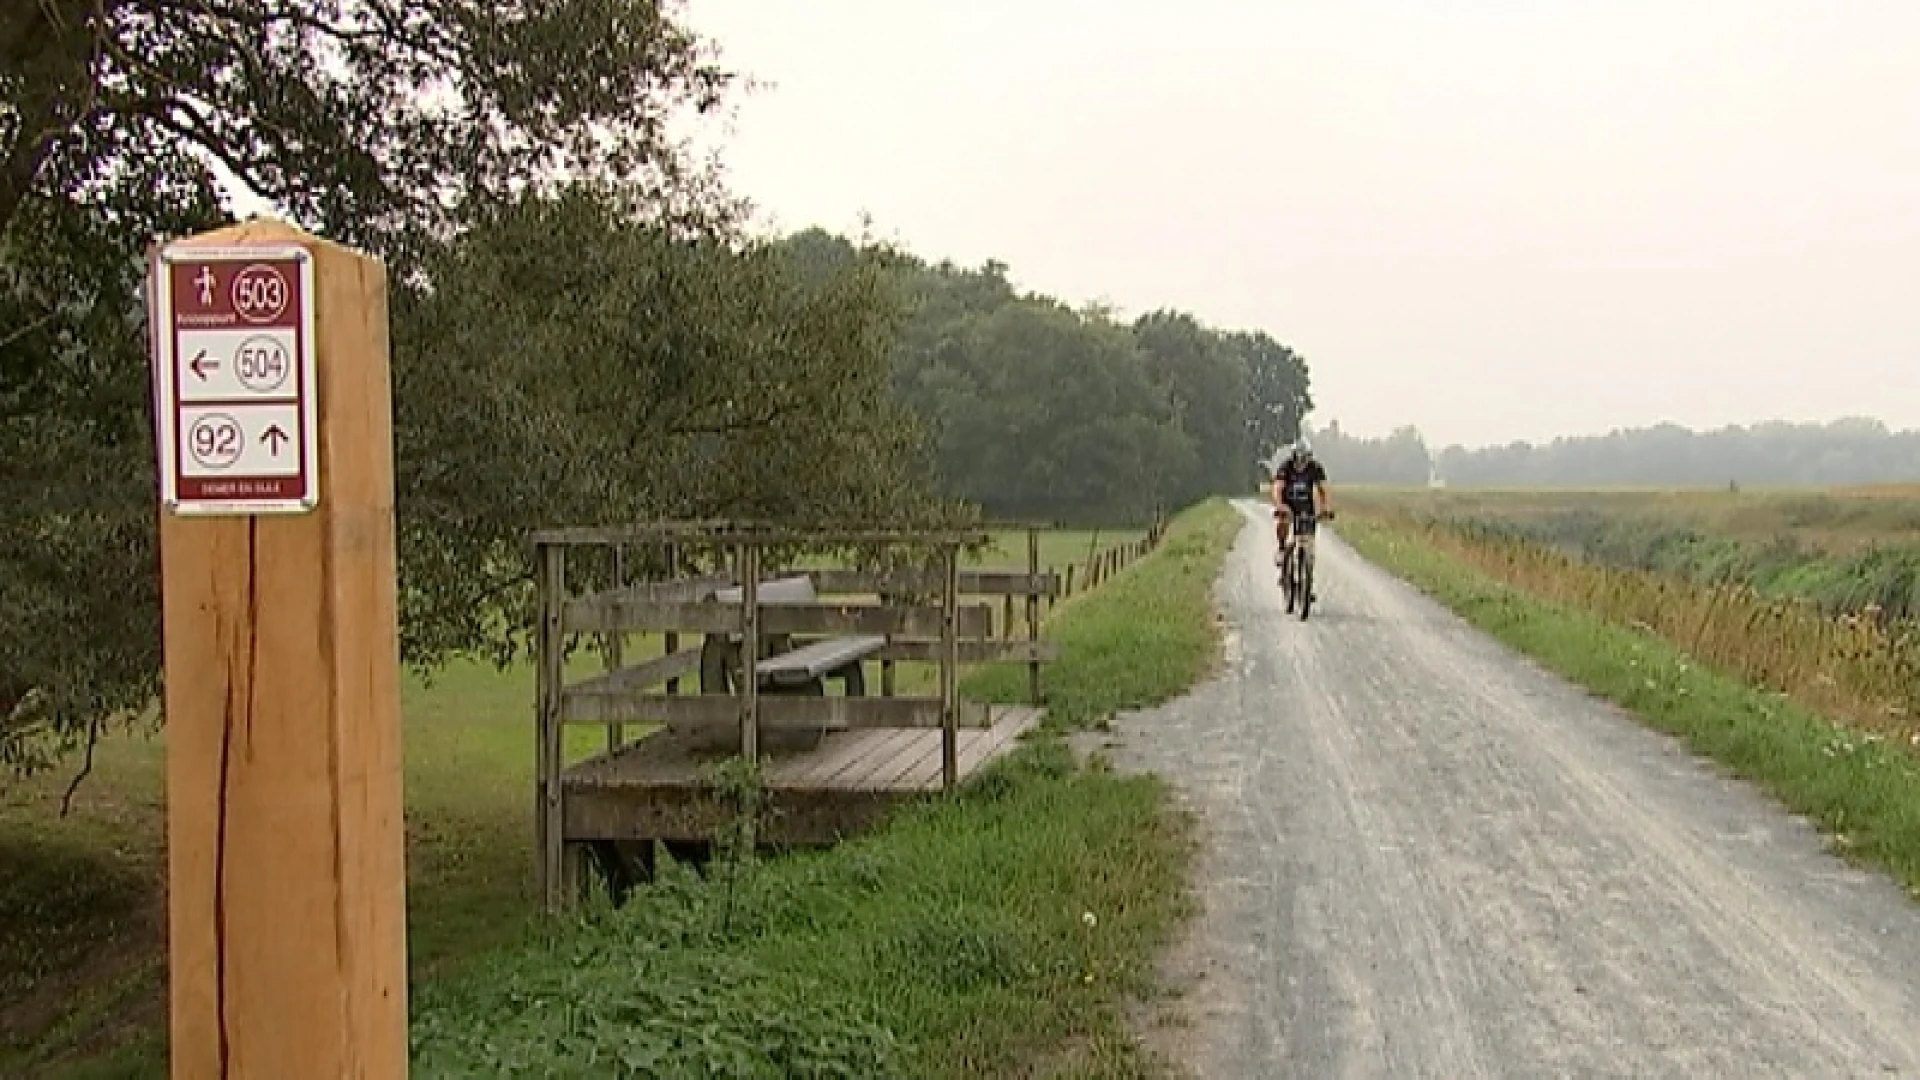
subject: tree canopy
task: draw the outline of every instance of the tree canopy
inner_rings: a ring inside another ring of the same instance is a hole
[[[1309,406],[1305,362],[1263,333],[1220,333],[1179,312],[1159,311],[1130,324],[1013,288],[998,262],[971,271],[815,231],[774,239],[748,235],[740,201],[668,134],[671,119],[718,108],[734,79],[668,4],[646,0],[553,0],[534,5],[448,0],[38,0],[0,10],[0,766],[42,768],[107,723],[150,711],[161,672],[152,411],[142,286],[148,244],[230,222],[225,190],[236,183],[305,228],[383,258],[390,273],[403,659],[428,668],[461,651],[512,657],[525,627],[527,529],[664,516],[928,520],[979,510],[1005,517],[1127,521],[1212,491],[1243,490],[1259,446],[1287,437]]]
[[[972,501],[994,518],[1092,523],[1139,520],[1155,507],[1178,507],[1211,494],[1244,492],[1273,448],[1293,439],[1312,404],[1306,361],[1262,331],[1218,331],[1188,313],[1160,308],[1125,324],[1101,306],[1076,311],[1052,296],[1015,289],[1002,262],[989,261],[974,270],[885,250],[877,254],[890,267],[895,295],[907,313],[895,355],[895,385],[927,434],[931,464],[941,490]],[[855,258],[852,242],[810,229],[786,239],[795,260],[816,273]]]

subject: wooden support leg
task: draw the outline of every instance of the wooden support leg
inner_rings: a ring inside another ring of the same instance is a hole
[[[562,891],[568,908],[577,908],[586,900],[589,881],[587,870],[587,846],[583,842],[563,842],[561,865]]]
[[[942,632],[940,674],[942,709],[942,764],[943,788],[949,792],[958,784],[957,747],[958,700],[958,639],[957,635],[958,547],[949,546],[945,553],[945,579],[942,597]]]
[[[543,910],[551,914],[563,908],[567,895],[562,864],[562,729],[560,707],[564,670],[560,612],[565,598],[565,548],[548,544],[539,550],[541,607],[539,657],[537,676],[539,707],[537,729],[537,879]]]
[[[1025,598],[1026,630],[1027,639],[1032,642],[1039,641],[1040,625],[1040,602],[1038,594],[1032,591],[1038,582],[1040,573],[1039,534],[1037,529],[1029,529],[1028,534],[1028,548],[1029,590]],[[1042,692],[1040,663],[1036,660],[1029,662],[1029,703],[1036,706],[1040,704]]]

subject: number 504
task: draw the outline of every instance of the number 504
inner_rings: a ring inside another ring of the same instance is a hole
[[[290,364],[287,352],[280,342],[264,337],[250,338],[237,349],[234,361],[236,374],[243,384],[257,392],[274,390],[286,380]]]

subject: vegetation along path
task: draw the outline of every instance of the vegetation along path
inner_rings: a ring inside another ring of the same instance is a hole
[[[1891,882],[1828,855],[1814,830],[1618,711],[1531,666],[1326,535],[1321,550],[1321,604],[1304,625],[1281,611],[1265,509],[1242,503],[1248,521],[1218,586],[1229,629],[1222,672],[1183,700],[1121,719],[1112,749],[1118,765],[1162,770],[1204,816],[1211,841],[1201,875],[1205,912],[1175,963],[1187,982],[1191,1024],[1164,1028],[1171,1054],[1205,1077],[1755,1076],[1920,1076],[1920,914]]]

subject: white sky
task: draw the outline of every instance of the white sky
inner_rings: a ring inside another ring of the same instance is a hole
[[[1222,327],[1263,328],[1308,356],[1322,422],[1369,434],[1415,422],[1434,444],[1537,439],[1671,420],[1693,426],[1875,414],[1895,427],[1920,427],[1920,0],[1185,0],[690,0],[689,21],[721,43],[727,63],[770,84],[745,98],[722,147],[736,189],[762,206],[769,226],[854,231],[864,210],[878,230],[926,258],[1008,262],[1016,282],[1075,303],[1105,297],[1130,314],[1168,304]]]

